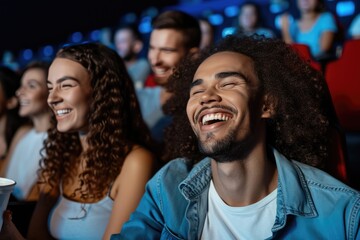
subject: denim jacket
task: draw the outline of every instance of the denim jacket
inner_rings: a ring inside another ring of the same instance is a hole
[[[278,174],[277,209],[275,222],[272,228],[273,236],[269,239],[360,239],[359,227],[360,217],[360,193],[342,183],[318,169],[295,161],[290,161],[274,149],[273,151],[275,156]],[[185,159],[177,159],[170,162],[165,166],[148,182],[145,193],[138,207],[128,222],[124,224],[121,233],[112,236],[111,240],[122,239],[200,239],[208,207],[208,191],[212,175],[209,158],[206,158],[194,166]]]

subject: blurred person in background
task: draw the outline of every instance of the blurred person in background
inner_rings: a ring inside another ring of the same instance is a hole
[[[114,45],[117,52],[122,58],[124,61],[129,74],[133,81],[136,89],[140,89],[144,87],[145,80],[150,73],[150,66],[146,58],[139,58],[139,54],[143,48],[143,42],[142,37],[136,26],[132,25],[124,25],[115,30],[114,37]]]
[[[197,18],[181,11],[172,10],[163,12],[153,20],[148,53],[148,59],[153,73],[153,77],[156,84],[156,87],[147,87],[143,89],[139,89],[137,93],[143,118],[149,128],[154,139],[160,143],[162,142],[164,129],[171,121],[171,117],[164,114],[162,108],[164,104],[170,96],[166,89],[167,80],[184,58],[189,55],[194,55],[198,53],[201,39],[201,32]]]
[[[0,66],[0,160],[0,166],[2,165],[14,136],[19,127],[23,125],[27,120],[19,115],[18,111],[19,107],[18,100],[15,94],[20,85],[20,76],[16,72],[5,66]]]
[[[240,7],[238,18],[238,28],[236,32],[236,34],[249,36],[255,34],[262,35],[266,37],[272,38],[276,37],[274,33],[271,29],[263,27],[263,24],[261,16],[260,6],[253,2],[244,2]]]
[[[348,34],[349,38],[352,39],[360,39],[360,14],[359,14],[355,16],[351,23],[349,27]]]
[[[334,49],[335,40],[338,29],[335,17],[331,13],[326,11],[324,0],[297,0],[297,7],[300,12],[300,18],[292,21],[290,15],[284,14],[281,18],[281,31],[283,40],[288,44],[297,43],[308,45],[312,56],[319,61],[325,60],[332,58],[332,52]]]

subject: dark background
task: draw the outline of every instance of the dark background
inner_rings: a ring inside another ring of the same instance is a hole
[[[139,13],[144,9],[151,6],[155,6],[160,8],[167,5],[173,5],[178,2],[175,0],[109,0],[93,1],[75,0],[71,1],[67,0],[62,1],[28,0],[0,0],[0,55],[5,50],[10,50],[14,52],[24,48],[35,48],[50,43],[64,42],[64,36],[68,36],[73,32],[78,31],[87,32],[99,28],[115,25],[119,20],[122,14],[131,11]]]
[[[19,60],[20,51],[26,49],[31,49],[38,52],[40,47],[50,44],[57,48],[66,42],[71,34],[75,32],[88,33],[94,30],[106,27],[115,27],[120,21],[121,17],[130,12],[135,13],[139,18],[142,12],[150,7],[154,7],[159,10],[173,8],[185,11],[193,15],[198,15],[205,12],[221,12],[222,15],[225,7],[232,5],[238,6],[242,2],[248,0],[103,0],[99,1],[71,0],[0,0],[0,56],[2,56],[5,50],[10,50]],[[279,0],[251,0],[262,5],[262,13],[266,20],[267,27],[274,28],[274,19],[275,15],[269,12],[269,3],[281,1]],[[355,5],[355,13],[360,11],[360,0],[325,0],[328,9],[335,13],[337,3],[341,2],[352,1]],[[342,17],[338,19],[343,25],[342,31],[346,32],[347,27],[355,14],[351,15],[353,16]],[[225,19],[228,21],[217,27],[216,36],[220,36],[223,27],[234,25],[234,19]],[[281,0],[289,3],[289,11],[296,16],[295,6],[297,0]]]

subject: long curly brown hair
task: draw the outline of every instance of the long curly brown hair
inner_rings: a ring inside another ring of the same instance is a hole
[[[52,188],[57,187],[61,180],[75,169],[73,161],[81,155],[86,159],[86,166],[84,171],[79,175],[80,185],[73,194],[79,193],[82,199],[93,198],[97,199],[103,196],[104,189],[108,189],[119,173],[125,158],[135,143],[151,150],[153,146],[148,129],[142,118],[132,82],[123,62],[116,52],[98,43],[86,43],[84,44],[63,47],[57,54],[55,58],[65,58],[80,63],[89,73],[93,90],[88,119],[89,123],[89,130],[87,138],[88,149],[83,152],[78,133],[64,133],[58,132],[55,126],[55,118],[53,127],[48,132],[48,138],[45,143],[45,153],[41,161],[40,182],[47,182]]]
[[[189,95],[190,84],[199,65],[208,57],[218,52],[227,51],[240,53],[248,56],[254,61],[255,71],[262,85],[263,94],[271,96],[275,99],[275,116],[267,124],[267,133],[268,143],[277,149],[289,159],[294,159],[313,166],[322,167],[328,157],[329,148],[330,124],[335,124],[337,120],[333,109],[330,95],[323,75],[315,70],[296,53],[292,47],[277,39],[267,39],[256,35],[251,37],[239,36],[229,36],[221,40],[213,47],[200,53],[197,59],[188,59],[183,62],[170,78],[167,86],[168,90],[173,93],[173,97],[164,106],[164,111],[173,117],[173,122],[165,131],[165,149],[163,159],[168,160],[179,157],[185,157],[195,162],[202,158],[197,145],[197,140],[191,128],[186,115],[186,106]]]

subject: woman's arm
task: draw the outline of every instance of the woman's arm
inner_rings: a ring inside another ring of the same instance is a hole
[[[155,156],[147,150],[141,147],[135,149],[126,157],[120,173],[112,187],[110,196],[114,199],[114,203],[111,216],[103,238],[105,240],[110,239],[112,233],[119,233],[123,225],[129,218],[131,214],[136,208],[145,190],[145,186],[147,182],[153,175],[155,168]]]
[[[323,32],[320,39],[320,46],[321,52],[323,52],[325,53],[330,51],[334,43],[335,37],[335,33],[330,31],[325,31],[327,32]]]
[[[12,221],[12,215],[11,211],[7,210],[3,213],[3,223],[0,234],[0,239],[15,240],[25,240],[25,239],[21,234]]]
[[[287,44],[291,44],[293,43],[293,39],[291,38],[290,31],[290,15],[286,13],[282,15],[280,19],[280,23],[282,38]]]
[[[58,199],[59,195],[59,189],[55,187],[50,193],[45,193],[44,191],[40,191],[40,196],[32,216],[29,226],[28,234],[27,239],[31,240],[32,239],[54,239],[50,234],[48,224],[48,220],[49,214],[53,207],[56,203]]]

